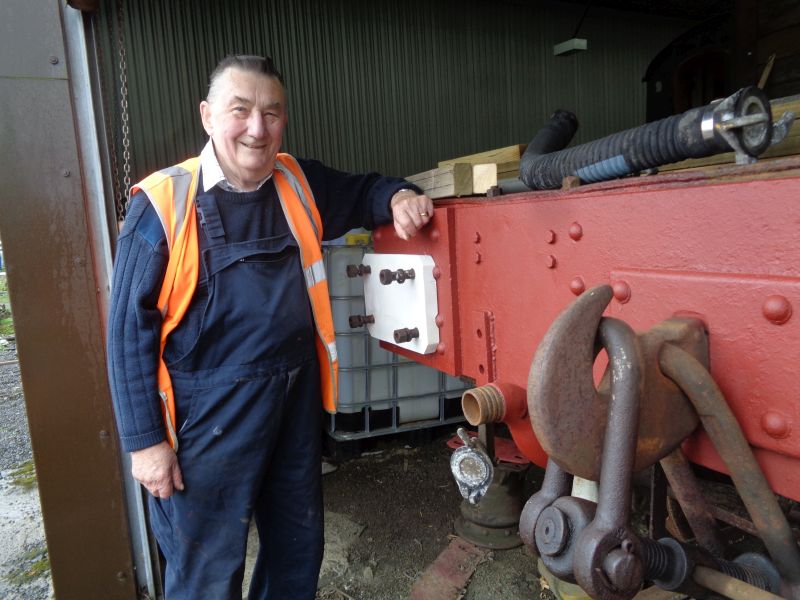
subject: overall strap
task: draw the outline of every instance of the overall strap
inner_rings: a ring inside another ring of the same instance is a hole
[[[216,198],[211,193],[197,196],[196,205],[201,227],[205,233],[210,246],[226,242],[226,238],[224,229],[220,215]]]

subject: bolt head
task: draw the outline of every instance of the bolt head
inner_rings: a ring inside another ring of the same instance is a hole
[[[430,239],[435,242],[439,240],[440,236],[441,235],[439,230],[437,229],[432,229],[430,233]]]
[[[482,259],[482,257],[480,253],[476,252],[475,254],[474,252],[474,262],[477,264],[481,263]]]
[[[622,549],[618,548],[613,550],[608,554],[603,562],[603,570],[606,574],[610,582],[617,590],[625,591],[640,587],[644,577],[644,569],[641,560],[635,555]]]
[[[552,230],[547,230],[544,237],[545,241],[547,244],[551,244],[555,243],[556,239],[556,235],[554,231]]]
[[[555,256],[551,255],[547,255],[544,260],[546,268],[552,269],[556,267],[557,261]]]
[[[49,63],[52,65],[56,65],[59,63],[59,59],[57,56],[53,55],[52,55],[50,56],[49,57]]]
[[[479,232],[475,232],[473,238],[473,242],[475,243],[479,243],[481,240],[481,236]]]
[[[568,543],[570,536],[570,529],[568,520],[565,514],[558,508],[551,506],[543,510],[537,521],[535,529],[535,539],[538,550],[545,556],[556,556],[562,553]]]

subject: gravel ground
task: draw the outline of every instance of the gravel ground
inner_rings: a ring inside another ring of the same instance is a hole
[[[31,459],[32,455],[23,395],[18,364],[0,366],[0,472],[16,468],[20,464]],[[16,346],[13,340],[0,340],[0,362],[16,360]]]
[[[32,478],[29,485],[21,485],[24,476],[19,473],[20,469],[30,469],[32,456],[25,406],[18,364],[0,365],[0,538],[3,542],[0,546],[0,598],[7,600],[45,600],[51,597],[52,592],[46,546],[37,486]],[[16,360],[16,346],[13,340],[0,340],[0,362]],[[30,478],[31,470],[25,473]]]

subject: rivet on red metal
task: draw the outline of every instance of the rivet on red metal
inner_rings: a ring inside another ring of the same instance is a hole
[[[630,300],[631,296],[631,289],[628,283],[624,281],[618,281],[612,284],[613,296],[622,304],[626,303]]]
[[[776,439],[781,439],[787,437],[791,431],[791,427],[786,417],[774,411],[768,411],[761,417],[761,427],[768,435]]]
[[[585,291],[585,283],[581,277],[574,277],[570,282],[569,286],[572,293],[577,296],[581,294]]]
[[[793,310],[791,305],[787,298],[781,295],[770,295],[765,301],[762,307],[762,311],[765,318],[776,324],[784,324],[791,318]]]
[[[582,226],[577,222],[573,222],[569,228],[569,234],[570,238],[576,241],[580,240],[582,238],[583,234]]]

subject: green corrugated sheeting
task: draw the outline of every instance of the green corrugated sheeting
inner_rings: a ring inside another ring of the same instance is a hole
[[[438,160],[528,141],[555,108],[573,109],[582,123],[576,141],[585,141],[644,122],[645,88],[641,79],[652,57],[690,24],[684,21],[591,8],[579,34],[588,39],[589,51],[566,57],[553,57],[552,46],[571,37],[584,8],[582,4],[527,1],[461,2],[441,0],[379,3],[371,0],[283,1],[117,0],[104,3],[93,21],[101,49],[102,68],[120,162],[121,134],[119,100],[118,6],[124,6],[124,34],[128,77],[132,178],[134,182],[151,171],[197,153],[206,139],[196,109],[206,90],[207,76],[219,58],[230,53],[271,54],[286,78],[291,116],[283,148],[299,156],[314,157],[340,169],[406,175],[435,167]]]

